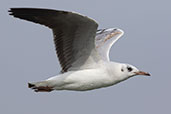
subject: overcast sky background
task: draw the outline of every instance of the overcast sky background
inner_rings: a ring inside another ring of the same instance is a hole
[[[0,113],[3,114],[79,114],[167,114],[171,113],[171,33],[171,4],[170,0],[100,0],[30,0],[1,0],[0,3],[0,78]],[[31,90],[27,88],[27,82],[38,81],[48,78],[55,75],[61,70],[56,56],[53,41],[51,30],[43,26],[18,19],[9,16],[7,10],[12,7],[35,7],[48,8],[62,10],[74,11],[90,17],[96,20],[99,24],[99,28],[104,28],[117,27],[123,29],[125,32],[124,36],[113,46],[110,54],[111,60],[121,62],[129,63],[135,65],[140,69],[151,73],[152,77],[137,76],[111,87],[84,92],[61,91],[57,91],[49,93],[35,93]]]

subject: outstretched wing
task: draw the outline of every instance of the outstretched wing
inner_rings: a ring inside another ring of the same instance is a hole
[[[26,8],[12,8],[8,11],[12,13],[9,14],[14,16],[14,17],[37,23],[44,25],[52,29],[53,30],[55,47],[56,47],[56,51],[62,68],[62,72],[65,72],[69,70],[77,70],[81,68],[85,68],[85,66],[92,66],[87,64],[92,64],[96,62],[100,59],[99,56],[96,51],[95,46],[95,37],[98,25],[95,21],[89,18],[75,13],[63,11],[52,10],[46,9]]]
[[[106,61],[110,61],[109,54],[109,52],[112,46],[124,33],[123,31],[119,29],[112,28],[110,29],[101,29],[97,31],[95,41],[96,49],[97,49],[99,54],[101,55],[102,59]]]

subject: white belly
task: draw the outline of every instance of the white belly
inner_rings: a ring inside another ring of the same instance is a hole
[[[47,80],[54,82],[53,83],[54,89],[59,90],[71,90],[82,91],[94,89],[108,86],[113,85],[113,81],[112,79],[104,69],[87,69],[83,70],[75,71],[70,71],[66,73],[53,77]]]

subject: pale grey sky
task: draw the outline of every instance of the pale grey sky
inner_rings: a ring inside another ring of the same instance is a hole
[[[171,72],[170,68],[171,62],[171,31],[171,4],[170,0],[101,0],[71,0],[1,0],[0,3],[0,60],[0,91],[0,113],[3,114],[60,114],[138,114],[167,114],[171,113]],[[84,92],[58,91],[50,93],[35,93],[27,88],[27,82],[32,81],[37,81],[45,79],[55,75],[60,71],[60,67],[56,57],[51,30],[43,26],[14,18],[8,15],[7,10],[12,7],[37,7],[73,11],[86,15],[96,20],[99,24],[99,28],[119,27],[125,31],[124,35],[113,47],[110,54],[111,60],[128,63],[132,64],[143,70],[151,73],[152,77],[137,76],[111,87]]]

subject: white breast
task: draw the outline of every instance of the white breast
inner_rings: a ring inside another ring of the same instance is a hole
[[[70,71],[66,73],[53,77],[47,80],[52,81],[53,81],[53,84],[57,85],[53,88],[59,90],[63,89],[68,90],[76,90],[80,91],[89,90],[97,88],[105,87],[108,86],[112,84],[112,80],[111,78],[108,74],[105,69],[98,68],[96,69],[88,69],[76,71]]]

